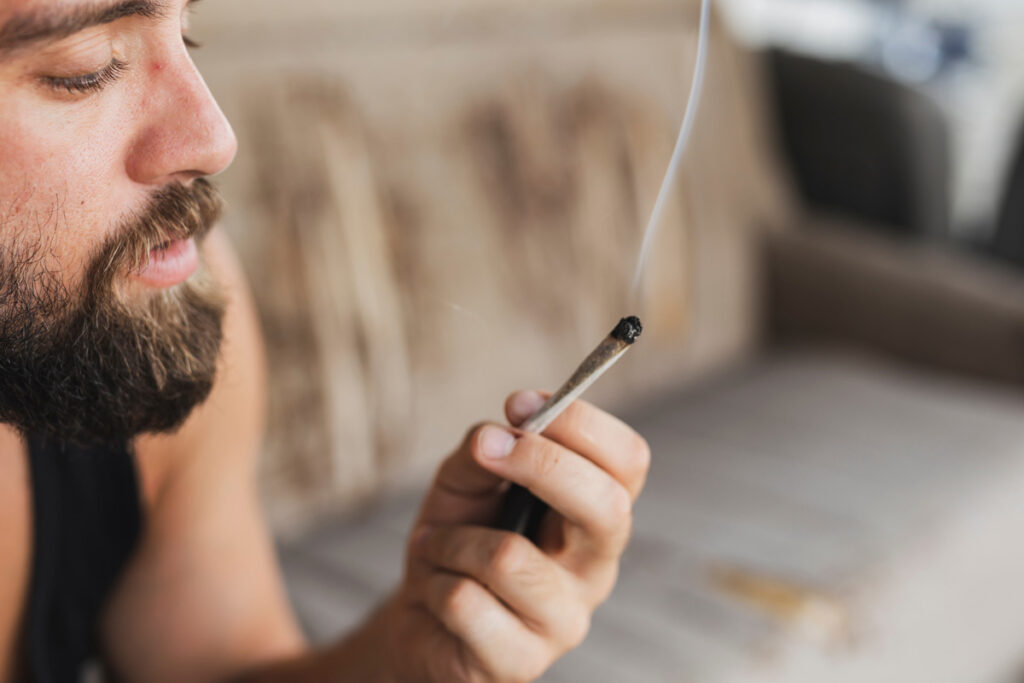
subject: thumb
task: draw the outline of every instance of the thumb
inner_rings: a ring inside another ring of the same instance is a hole
[[[441,465],[421,509],[419,521],[425,524],[448,524],[452,523],[489,524],[493,522],[500,496],[505,488],[505,480],[481,466],[477,459],[486,451],[510,451],[517,436],[507,428],[492,424],[481,424],[471,429],[461,444]]]

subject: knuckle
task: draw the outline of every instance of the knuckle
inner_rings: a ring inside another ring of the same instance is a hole
[[[646,439],[637,433],[632,451],[632,456],[631,460],[635,469],[635,474],[641,478],[645,476],[649,470],[652,456],[650,446]]]
[[[434,560],[443,567],[454,568],[458,566],[463,545],[462,538],[457,529],[446,529],[440,528],[433,531],[427,539],[427,555],[432,555]]]
[[[605,571],[600,572],[593,578],[591,586],[591,600],[590,604],[599,605],[603,603],[609,598],[613,591],[618,578],[619,568],[618,562],[611,564]]]
[[[523,642],[521,651],[522,655],[517,657],[506,663],[505,670],[500,680],[510,683],[527,683],[538,680],[556,657],[551,650],[551,643],[541,642],[531,646]]]
[[[603,506],[604,514],[601,521],[603,530],[610,533],[621,530],[624,525],[628,525],[632,514],[632,500],[627,490],[616,482],[610,485],[603,498]]]
[[[506,534],[495,546],[490,559],[490,570],[497,575],[507,575],[521,573],[528,560],[528,555],[525,540],[520,536],[513,534]]]
[[[567,643],[568,649],[574,649],[583,643],[589,633],[592,623],[592,619],[590,611],[585,609],[580,609],[572,619],[569,625]]]
[[[631,498],[622,486],[615,486],[602,499],[600,510],[595,514],[593,524],[593,531],[601,540],[601,546],[609,557],[619,556],[628,542],[632,527],[632,519]]]
[[[440,598],[441,609],[446,613],[458,618],[471,614],[476,597],[474,587],[469,579],[461,578],[450,578],[443,589]]]
[[[512,670],[502,679],[508,683],[529,683],[538,679],[543,674],[543,669],[539,667],[527,658],[521,658],[521,661],[513,665]]]
[[[636,434],[633,448],[630,454],[630,463],[629,474],[631,485],[636,487],[636,493],[639,494],[640,490],[647,478],[647,474],[650,470],[650,445],[644,437]]]

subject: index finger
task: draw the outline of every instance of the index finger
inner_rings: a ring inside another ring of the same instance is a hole
[[[644,485],[650,462],[650,450],[645,439],[623,421],[585,401],[576,400],[543,432],[544,436],[587,458],[606,471],[626,488],[633,500],[637,498]],[[518,426],[539,409],[551,394],[534,391],[522,391],[513,394],[507,399],[505,407],[506,414],[512,426]]]

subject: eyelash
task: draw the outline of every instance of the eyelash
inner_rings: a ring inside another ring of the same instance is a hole
[[[84,93],[97,92],[118,79],[128,68],[128,63],[114,57],[107,66],[94,73],[71,77],[44,77],[44,82],[50,87],[56,90],[72,93]]]
[[[70,93],[88,93],[100,91],[106,86],[116,81],[128,69],[128,63],[115,57],[107,66],[96,72],[79,76],[69,77],[45,77],[44,81],[47,85],[56,90],[66,91]],[[182,39],[185,45],[191,49],[199,49],[202,45],[188,36],[183,34]]]

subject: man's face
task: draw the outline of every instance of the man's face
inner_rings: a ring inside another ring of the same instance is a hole
[[[142,432],[174,429],[210,391],[219,343],[222,305],[202,266],[197,247],[219,213],[219,198],[203,176],[217,174],[229,164],[237,148],[234,135],[192,63],[184,38],[189,4],[184,0],[0,0],[0,421],[80,442],[129,437]]]

